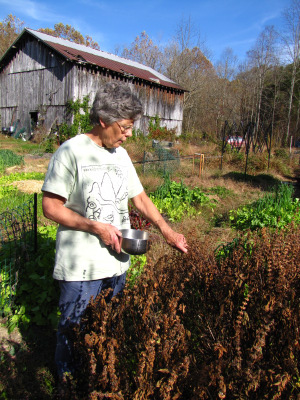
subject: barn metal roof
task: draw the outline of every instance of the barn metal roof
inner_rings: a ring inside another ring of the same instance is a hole
[[[184,91],[183,88],[162,74],[147,66],[104,51],[98,50],[82,45],[63,39],[55,37],[27,28],[25,28],[21,35],[26,31],[58,52],[64,57],[73,62],[84,64],[97,66],[109,70],[114,71],[129,78],[136,78],[147,81],[158,85],[176,89],[180,91]]]

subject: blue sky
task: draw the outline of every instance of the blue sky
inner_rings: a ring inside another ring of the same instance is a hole
[[[53,28],[55,23],[70,24],[84,35],[88,35],[98,42],[101,50],[113,53],[117,46],[128,45],[144,30],[154,42],[164,45],[175,35],[176,29],[182,20],[190,19],[194,27],[195,32],[199,32],[201,37],[210,52],[210,59],[213,63],[218,60],[223,50],[230,46],[240,62],[244,60],[246,53],[253,45],[259,34],[267,24],[280,27],[282,23],[282,11],[290,4],[290,0],[143,0],[105,0],[101,1],[95,0],[0,0],[0,20],[2,21],[8,14],[12,14],[25,22],[25,26],[33,29],[44,28]]]

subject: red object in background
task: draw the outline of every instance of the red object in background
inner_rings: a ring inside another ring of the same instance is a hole
[[[232,149],[234,147],[239,148],[243,146],[244,146],[245,142],[243,138],[239,136],[229,136],[228,138],[227,136],[226,142],[231,145]]]

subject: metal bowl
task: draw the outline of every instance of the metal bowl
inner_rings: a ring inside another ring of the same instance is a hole
[[[123,229],[122,231],[121,229],[122,237],[120,241],[122,251],[125,253],[132,255],[138,255],[143,254],[147,252],[149,248],[149,233],[141,230],[131,229]]]

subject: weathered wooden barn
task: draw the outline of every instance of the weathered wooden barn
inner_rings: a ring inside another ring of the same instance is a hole
[[[66,101],[81,99],[88,94],[91,103],[99,86],[104,82],[113,80],[122,81],[131,86],[133,91],[138,94],[144,106],[144,117],[136,123],[136,127],[147,133],[149,118],[158,115],[161,119],[161,124],[169,128],[176,128],[177,134],[181,134],[183,113],[184,89],[166,77],[151,68],[124,58],[58,38],[25,28],[13,44],[6,52],[0,60],[0,111],[2,127],[9,127],[19,120],[19,127],[25,128],[26,132],[30,132],[36,123],[43,124],[48,131],[55,122],[59,124],[66,121]]]

